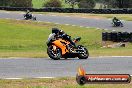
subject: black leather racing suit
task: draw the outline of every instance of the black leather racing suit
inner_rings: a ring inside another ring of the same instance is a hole
[[[53,30],[52,28],[52,33],[53,33],[57,34],[54,36],[59,37],[70,42],[73,47],[76,47],[75,43],[72,41],[71,36],[68,35],[61,30],[60,30],[56,28],[54,28]]]

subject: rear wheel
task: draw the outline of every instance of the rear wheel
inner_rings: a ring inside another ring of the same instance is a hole
[[[55,51],[52,45],[47,48],[47,52],[50,58],[55,60],[59,60],[62,56],[61,51],[59,48],[56,48]]]
[[[78,49],[81,49],[83,52],[83,54],[79,54],[78,57],[80,59],[87,59],[89,55],[89,53],[87,49],[83,46],[78,46]]]

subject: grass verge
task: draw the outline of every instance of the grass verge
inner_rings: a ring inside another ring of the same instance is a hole
[[[75,78],[56,78],[52,79],[31,79],[15,80],[0,80],[0,88],[130,88],[132,87],[132,83],[128,84],[87,84],[83,86],[78,85],[75,80]]]
[[[79,36],[83,39],[77,44],[81,44],[85,46],[89,49],[90,55],[91,56],[111,56],[116,55],[131,56],[132,54],[132,44],[130,43],[124,48],[113,48],[115,49],[107,48],[101,48],[102,43],[101,38],[101,34],[103,30],[97,30],[94,28],[88,28],[76,26],[53,24],[54,23],[36,22],[20,20],[10,20],[0,19],[0,57],[36,57],[34,58],[41,57],[48,57],[46,52],[47,48],[46,42],[49,34],[51,33],[51,28],[56,27],[60,28],[73,37]]]

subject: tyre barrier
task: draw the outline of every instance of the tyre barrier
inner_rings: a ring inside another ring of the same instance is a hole
[[[72,8],[61,8],[49,7],[39,8],[25,7],[8,7],[0,6],[0,10],[15,11],[24,11],[28,10],[36,12],[53,12],[68,13],[87,13],[102,14],[132,14],[132,9],[92,9],[78,8],[80,9]]]
[[[106,41],[119,42],[131,42],[132,44],[132,32],[128,33],[129,32],[102,32],[102,41]]]

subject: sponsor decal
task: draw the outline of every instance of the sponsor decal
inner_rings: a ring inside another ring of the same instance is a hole
[[[76,80],[79,85],[90,84],[92,84],[97,83],[95,84],[101,83],[105,83],[110,84],[108,83],[113,84],[119,84],[124,83],[122,84],[126,83],[130,83],[131,81],[131,76],[128,74],[86,74],[85,70],[81,67],[79,67],[78,72],[78,74],[76,76]]]

